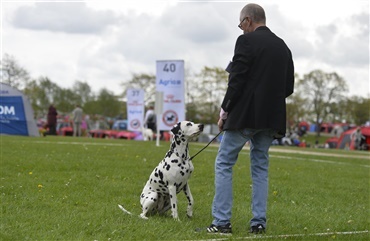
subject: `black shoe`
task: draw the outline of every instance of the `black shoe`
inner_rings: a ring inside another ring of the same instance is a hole
[[[256,225],[251,227],[249,231],[249,233],[256,234],[260,234],[265,233],[265,228],[262,224],[258,224]]]
[[[208,234],[209,233],[219,234],[226,235],[230,235],[232,234],[232,230],[231,225],[229,222],[228,224],[221,226],[217,226],[213,224],[206,228]]]

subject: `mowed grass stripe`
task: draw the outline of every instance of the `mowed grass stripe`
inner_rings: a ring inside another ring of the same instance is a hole
[[[270,149],[270,153],[274,152],[278,152],[290,154],[294,154],[326,156],[331,157],[345,158],[366,159],[370,161],[370,152],[362,151],[349,151],[333,149],[319,149],[307,148],[290,147],[286,148],[273,146]],[[77,145],[81,144],[82,145],[95,145],[118,146],[124,146],[135,145],[135,143],[126,142],[124,143],[117,143],[117,141],[123,141],[121,140],[112,140],[97,139],[106,142],[93,142],[95,139],[78,138],[79,142],[71,141],[33,141],[34,143],[47,144],[62,144],[69,145],[67,144]],[[207,143],[190,142],[190,146],[196,146],[199,148],[204,147]],[[207,148],[210,149],[217,148],[218,150],[218,144],[212,144]],[[160,142],[162,146],[169,146],[170,142]],[[249,151],[250,147],[247,144],[243,149]],[[153,147],[156,147],[156,141],[147,142],[153,144]],[[331,153],[326,153],[323,151],[331,151]],[[110,141],[116,141],[116,143],[108,142]],[[321,150],[323,152],[316,152]],[[91,140],[90,142],[85,140]],[[339,153],[334,153],[336,151]],[[75,138],[72,140],[76,140]]]
[[[359,162],[368,163],[368,156],[364,156],[363,160],[359,160],[360,158],[359,156],[355,157],[351,155],[341,155],[343,154],[334,155],[330,154],[324,155],[315,152],[311,153],[306,151],[304,152],[299,152],[295,153],[290,151],[284,152],[284,150],[280,150],[276,152],[275,150],[270,150],[269,154],[270,158],[281,160],[302,161],[306,161],[322,163],[341,165],[359,166],[360,167],[370,168],[370,165],[366,164],[359,163]],[[249,159],[249,147],[244,149],[243,151],[238,154],[243,156],[247,154]],[[320,156],[332,159],[334,158],[336,160],[328,160],[322,159],[312,158],[312,156]],[[218,150],[213,149],[205,150],[205,151],[211,153],[217,153]],[[285,153],[287,155],[276,155],[273,153]],[[351,162],[347,162],[353,158],[355,159]]]
[[[368,229],[363,231],[359,231],[339,232],[330,232],[322,233],[302,234],[297,234],[277,235],[263,235],[265,234],[259,235],[250,235],[245,237],[233,238],[233,240],[245,240],[254,239],[258,240],[265,239],[289,239],[306,237],[307,238],[315,236],[331,236],[332,240],[338,238],[335,236],[340,235],[338,236],[344,235],[348,235],[365,234],[369,233]],[[230,238],[215,238],[213,239],[193,240],[186,240],[189,241],[215,241],[230,240]]]

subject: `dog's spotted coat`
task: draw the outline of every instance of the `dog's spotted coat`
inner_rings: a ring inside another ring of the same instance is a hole
[[[173,138],[170,149],[166,154],[164,158],[152,172],[141,194],[140,199],[142,210],[140,217],[147,219],[147,215],[157,213],[157,212],[161,214],[171,209],[173,218],[179,221],[177,209],[177,194],[183,190],[188,200],[187,214],[189,218],[192,216],[193,208],[193,198],[189,188],[188,181],[194,169],[193,165],[190,159],[188,144],[189,139],[198,136],[203,130],[203,125],[187,121],[183,121],[178,123],[172,128]]]

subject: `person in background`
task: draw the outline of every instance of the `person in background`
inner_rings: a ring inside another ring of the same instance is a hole
[[[247,4],[240,12],[240,23],[238,27],[245,33],[238,37],[232,61],[226,69],[229,73],[228,87],[221,106],[218,124],[220,131],[224,131],[223,136],[215,162],[215,193],[212,206],[213,222],[206,229],[208,233],[231,234],[231,215],[233,198],[232,183],[233,167],[238,159],[238,155],[246,143],[250,140],[250,169],[252,181],[252,217],[249,223],[249,232],[256,234],[265,232],[267,221],[268,176],[269,158],[268,152],[274,138],[280,138],[285,135],[286,127],[286,105],[285,98],[293,94],[294,84],[294,67],[291,52],[285,42],[273,33],[266,25],[266,19],[264,9],[256,4]]]
[[[364,135],[362,135],[361,130],[361,129],[362,128],[358,127],[355,132],[352,133],[351,138],[353,141],[354,139],[354,146],[355,150],[360,150],[362,145],[363,140],[365,140],[366,139]]]
[[[74,109],[72,113],[73,115],[73,135],[74,137],[79,136],[77,137],[81,136],[81,126],[83,114],[83,111],[81,107],[77,104],[75,109]]]
[[[56,109],[52,103],[49,107],[47,117],[47,125],[49,129],[48,133],[46,134],[51,135],[56,135],[57,117],[58,114]]]
[[[150,105],[149,106],[147,112],[145,114],[144,123],[144,127],[151,129],[155,134],[156,130],[156,116],[154,110],[154,105],[152,104]]]

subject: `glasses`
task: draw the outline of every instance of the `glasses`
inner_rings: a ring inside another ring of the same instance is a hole
[[[242,27],[242,23],[249,17],[245,17],[240,23],[238,26],[241,30],[243,30]]]

